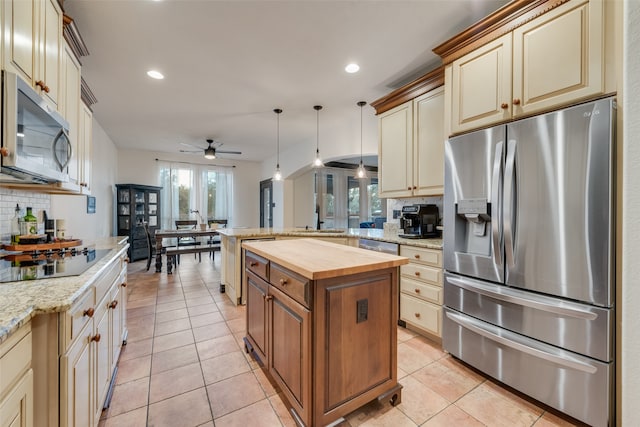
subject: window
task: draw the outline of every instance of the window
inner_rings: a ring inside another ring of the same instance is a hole
[[[215,219],[226,219],[231,224],[232,171],[226,168],[167,163],[162,161],[160,169],[160,181],[164,191],[164,196],[162,200],[163,212],[168,212],[163,217],[162,228],[168,229],[174,228],[175,220],[195,219],[206,222]]]

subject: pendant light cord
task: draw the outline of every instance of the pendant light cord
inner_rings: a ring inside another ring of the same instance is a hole
[[[323,107],[319,105],[317,105],[313,107],[316,111],[317,113],[317,130],[316,149],[316,154],[318,159],[319,157],[319,112]]]
[[[279,117],[282,112],[282,109],[278,109],[278,108],[273,110],[277,115],[277,169],[279,169]]]

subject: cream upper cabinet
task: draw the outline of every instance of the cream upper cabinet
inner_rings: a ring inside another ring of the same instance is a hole
[[[452,98],[452,117],[451,122],[454,133],[461,132],[495,123],[510,118],[511,114],[511,95],[512,37],[510,33],[498,39],[491,42],[453,62],[451,88]]]
[[[5,0],[4,5],[4,67],[9,71],[16,73],[33,86],[52,107],[57,110],[61,85],[60,61],[62,48],[62,21],[63,13],[57,0]]]
[[[412,170],[413,164],[413,102],[409,101],[379,115],[379,173],[380,197],[410,197],[413,193],[413,174]]]
[[[92,110],[83,102],[80,103],[79,132],[79,138],[78,145],[80,168],[80,184],[83,194],[91,194],[92,156]]]
[[[70,184],[80,186],[82,179],[81,180],[82,159],[80,147],[80,106],[81,102],[80,97],[81,84],[80,65],[70,48],[65,42],[65,48],[62,56],[64,89],[63,98],[61,101],[61,113],[65,118],[69,124],[69,137],[72,149],[71,159],[69,162],[69,174]]]
[[[414,116],[414,135],[413,176],[413,196],[443,195],[444,177],[444,143],[445,139],[444,126],[444,87],[440,87],[413,100]]]
[[[513,30],[513,117],[550,109],[557,105],[566,104],[604,92],[603,29],[604,16],[602,0],[584,0],[569,2]]]
[[[517,27],[512,31],[451,62],[451,80],[445,82],[451,89],[451,133],[459,133],[570,104],[605,92],[604,67],[604,13],[602,0],[571,0]]]
[[[379,115],[379,181],[381,197],[407,197],[442,194],[443,190],[444,138],[444,87],[439,87]]]

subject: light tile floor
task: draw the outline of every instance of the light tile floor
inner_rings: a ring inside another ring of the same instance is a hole
[[[296,426],[276,389],[269,381],[255,361],[244,352],[245,307],[235,307],[219,289],[219,252],[214,263],[208,258],[199,263],[190,256],[183,256],[179,267],[170,275],[145,270],[146,262],[140,261],[129,265],[128,285],[128,344],[123,347],[111,405],[102,415],[100,427],[165,426],[169,427]],[[404,328],[398,327],[398,377],[403,386],[402,403],[395,407],[375,401],[347,416],[341,427],[372,426],[406,427],[423,426],[567,426],[579,424],[507,389],[466,366],[442,351],[440,346]]]

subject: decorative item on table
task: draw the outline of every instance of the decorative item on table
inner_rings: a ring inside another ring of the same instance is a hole
[[[37,234],[38,230],[37,218],[32,212],[32,207],[26,207],[27,212],[25,216],[24,215],[24,220],[23,224],[24,230],[22,231],[22,235],[33,235]]]
[[[207,228],[207,224],[203,217],[200,215],[199,210],[190,210],[190,213],[195,213],[198,217],[200,222],[199,226],[202,231],[205,231]]]

